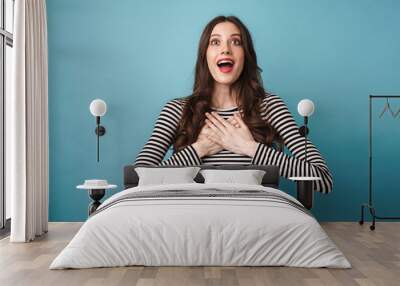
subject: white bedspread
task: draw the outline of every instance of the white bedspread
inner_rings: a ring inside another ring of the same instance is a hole
[[[105,267],[134,265],[163,266],[213,265],[218,266],[282,266],[350,268],[350,264],[341,252],[330,239],[313,216],[291,204],[301,204],[292,197],[276,189],[252,185],[224,184],[192,184],[137,187],[125,190],[110,197],[99,207],[98,211],[85,222],[71,241],[50,265],[50,269]],[[204,192],[208,190],[229,191],[261,190],[285,199],[281,200],[247,197],[196,197],[146,198],[127,200],[120,199],[136,192],[186,190]]]

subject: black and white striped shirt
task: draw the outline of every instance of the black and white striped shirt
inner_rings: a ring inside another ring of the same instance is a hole
[[[216,154],[200,158],[191,144],[179,151],[175,153],[167,160],[163,160],[165,155],[172,144],[178,128],[178,124],[181,118],[186,99],[175,99],[168,102],[162,110],[156,122],[152,133],[149,139],[135,160],[135,164],[154,165],[180,165],[185,166],[206,164],[213,165],[238,164],[243,165],[253,164],[254,165],[278,165],[280,170],[280,175],[287,178],[297,176],[317,176],[322,178],[322,180],[313,182],[313,189],[320,192],[327,193],[332,191],[332,176],[323,158],[311,141],[307,139],[307,161],[305,161],[304,137],[300,135],[297,125],[286,105],[282,99],[276,95],[266,95],[261,105],[261,115],[279,134],[292,156],[286,154],[262,143],[258,143],[257,149],[253,158],[243,155],[237,154],[227,150],[223,150]],[[229,109],[213,109],[224,118],[228,118],[238,111],[238,107]]]

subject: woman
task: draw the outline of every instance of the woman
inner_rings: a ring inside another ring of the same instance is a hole
[[[307,163],[304,159],[304,138],[300,135],[297,125],[287,107],[280,97],[268,93],[264,90],[250,33],[241,21],[235,17],[218,16],[209,22],[201,35],[195,71],[193,94],[187,97],[172,100],[166,104],[160,114],[150,138],[136,158],[135,164],[156,165],[190,165],[211,164],[215,165],[232,164],[279,165],[280,175],[285,177],[296,176],[319,176],[323,180],[314,182],[314,190],[326,193],[332,191],[332,177],[324,160],[314,145],[309,140],[307,147]],[[275,141],[281,141],[291,152],[291,157],[272,147]],[[162,161],[168,149],[172,144],[174,148],[174,154],[167,160]]]

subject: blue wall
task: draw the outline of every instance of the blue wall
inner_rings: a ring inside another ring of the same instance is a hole
[[[218,1],[165,1],[47,0],[49,55],[50,184],[50,221],[81,221],[86,219],[89,200],[86,192],[74,188],[86,178],[103,178],[122,186],[122,167],[132,162],[148,138],[161,107],[170,99],[190,94],[198,41],[203,27],[213,17],[220,14],[233,14],[242,19],[252,33],[265,85],[269,91],[279,94],[286,102],[298,122],[302,122],[296,111],[297,102],[304,98],[313,99],[317,109],[310,121],[311,139],[324,156],[334,176],[334,192],[328,195],[316,194],[315,214],[319,220],[358,220],[360,204],[367,199],[368,177],[368,94],[400,94],[400,1],[349,0],[331,1],[327,0],[243,1],[222,0]],[[377,118],[384,102],[377,102],[374,113],[377,120],[374,152],[377,156],[375,173],[376,201],[380,215],[389,215],[399,209],[400,196],[399,181],[399,164],[400,118]],[[108,112],[102,121],[108,132],[101,140],[101,163],[96,162],[95,120],[88,111],[89,102],[96,98],[103,98],[108,104]],[[294,184],[286,181],[281,187],[293,194]],[[392,103],[396,111],[400,106],[400,100]]]

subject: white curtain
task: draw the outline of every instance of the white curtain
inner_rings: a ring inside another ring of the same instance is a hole
[[[28,242],[48,231],[48,70],[47,37],[46,6],[45,0],[16,0],[14,9],[15,13],[14,24],[14,55],[13,88],[9,104],[10,108],[6,112],[6,148],[7,152],[6,159],[8,185],[11,189],[11,229],[10,242]]]

